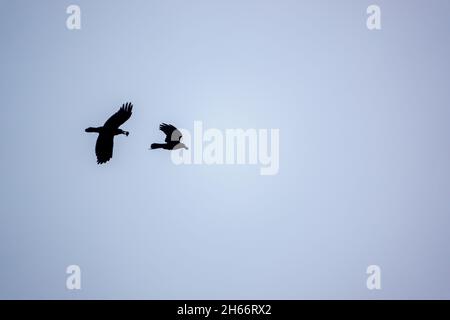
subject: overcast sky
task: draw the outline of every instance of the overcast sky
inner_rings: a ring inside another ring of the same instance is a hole
[[[0,1],[0,79],[2,131],[0,137],[0,298],[9,298],[276,299],[326,298],[450,298],[449,196],[450,184],[450,92],[449,1],[376,1],[381,8],[382,30],[368,31],[366,8],[375,1],[221,0],[117,1]],[[198,119],[205,128],[280,129],[280,167],[277,176],[261,176],[256,165],[174,165],[167,150],[147,150],[151,143],[164,140],[158,123],[165,122],[190,130]],[[112,162],[98,167],[94,152],[96,135],[83,132],[86,127],[99,126],[126,101],[134,102],[133,116],[123,127],[131,135],[117,137]],[[381,267],[383,289],[371,291],[366,288],[366,267],[373,264]],[[82,290],[66,290],[67,265],[80,265],[82,272]],[[81,30],[66,29],[66,8],[72,3],[81,7]]]

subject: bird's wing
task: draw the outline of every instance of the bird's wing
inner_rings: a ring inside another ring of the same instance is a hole
[[[104,127],[111,128],[118,128],[130,118],[132,114],[132,110],[133,106],[132,103],[125,103],[127,104],[123,104],[121,108],[105,122]]]
[[[98,164],[102,164],[107,162],[112,158],[113,154],[113,141],[114,137],[113,135],[101,133],[98,137],[97,140],[95,150],[97,158],[97,162]]]
[[[160,130],[164,132],[166,136],[165,142],[168,143],[173,141],[177,141],[180,142],[182,135],[180,131],[175,127],[173,125],[169,124],[162,123],[159,128],[160,128]]]

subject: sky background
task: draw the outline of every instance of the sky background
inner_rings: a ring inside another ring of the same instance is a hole
[[[121,299],[341,299],[450,298],[450,160],[450,85],[449,0],[411,1],[188,0],[146,1],[0,1],[0,82],[2,131],[0,141],[0,298]],[[280,169],[277,176],[261,176],[256,165],[173,165],[168,152],[147,150],[150,144],[164,139],[157,125],[164,121],[192,131],[194,120],[203,121],[204,128],[280,128]],[[96,135],[83,132],[87,126],[99,126],[127,100],[134,103],[133,117],[123,126],[131,135],[116,137],[114,158],[107,165],[97,166],[94,151]],[[78,264],[82,271],[82,291],[66,290],[66,266]],[[72,32],[66,28],[66,9],[71,3],[81,6],[82,30]],[[366,289],[366,267],[372,264],[380,265],[382,291]],[[375,3],[381,7],[382,31],[368,31],[366,8]]]

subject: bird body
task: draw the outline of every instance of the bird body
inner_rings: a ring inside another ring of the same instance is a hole
[[[130,133],[121,129],[115,128],[96,127],[90,127],[86,129],[85,128],[85,132],[93,132],[101,134],[111,135],[116,136],[114,135],[125,134],[127,137],[129,134]]]
[[[99,133],[97,140],[95,148],[95,152],[97,157],[97,163],[102,164],[108,162],[112,158],[113,154],[114,136],[122,134],[128,136],[130,132],[118,128],[124,123],[131,117],[133,104],[129,103],[126,103],[113,115],[108,119],[102,127],[90,127],[84,130],[86,132],[95,133]]]

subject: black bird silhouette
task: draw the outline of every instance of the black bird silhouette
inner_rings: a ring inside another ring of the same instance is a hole
[[[168,150],[174,150],[182,148],[189,149],[182,143],[181,142],[182,135],[181,133],[177,128],[170,124],[162,123],[159,127],[160,130],[165,133],[166,137],[165,140],[166,144],[155,143],[151,144],[151,149],[158,149],[160,148]]]
[[[98,137],[96,142],[95,151],[97,158],[97,163],[102,164],[108,162],[112,158],[113,154],[113,150],[114,136],[121,134],[128,136],[130,132],[128,132],[118,128],[124,123],[131,117],[133,105],[131,103],[127,103],[122,105],[120,109],[106,121],[102,127],[90,127],[84,130],[87,132],[94,132],[99,133]]]

